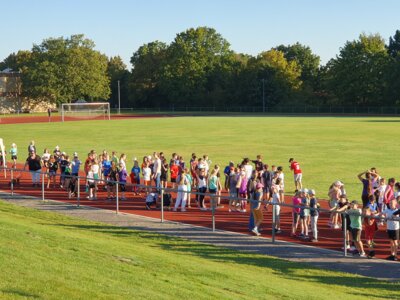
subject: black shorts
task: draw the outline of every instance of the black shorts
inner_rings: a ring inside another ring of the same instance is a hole
[[[174,183],[176,183],[176,178],[171,178],[171,182]]]
[[[165,175],[161,175],[160,177],[160,181],[167,181],[167,176]]]
[[[209,189],[209,193],[212,194],[216,194],[217,190],[215,189]]]
[[[126,191],[126,185],[124,184],[120,184],[121,191],[124,192]]]
[[[352,239],[355,243],[356,242],[360,241],[361,237],[361,229],[355,228],[353,228],[351,229]]]
[[[387,230],[388,236],[390,240],[399,240],[399,230]]]
[[[89,188],[95,188],[95,183],[89,183]]]
[[[16,155],[12,155],[11,158],[13,160],[17,160],[17,156]]]
[[[351,225],[350,227],[351,222],[349,217],[348,216],[344,216],[344,218],[342,214],[342,222],[341,231],[344,231],[345,226],[344,225],[345,223],[343,222],[346,222],[346,225],[347,231],[351,231]]]

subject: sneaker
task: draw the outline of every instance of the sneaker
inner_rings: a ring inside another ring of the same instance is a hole
[[[146,210],[150,210],[151,209],[149,205],[147,203],[146,205]]]
[[[239,211],[245,213],[246,211],[246,209],[243,209]]]
[[[283,232],[279,229],[276,229],[275,232],[277,234],[279,234]]]
[[[387,257],[386,260],[390,260],[394,261],[395,257],[396,256],[391,255]]]
[[[298,236],[299,238],[303,238],[304,236],[303,232],[302,234],[301,232]]]
[[[356,251],[356,248],[354,246],[350,246],[352,247],[348,248],[350,251]]]
[[[207,211],[207,208],[201,207],[203,208],[200,208],[201,211]]]
[[[339,229],[341,227],[337,224],[336,224],[332,227],[335,229]]]
[[[366,256],[365,252],[361,253],[358,255],[361,257],[366,257]]]
[[[259,235],[259,233],[257,229],[255,228],[254,228],[251,230],[254,234]]]
[[[173,211],[176,212],[178,210],[175,208],[173,208]]]
[[[398,261],[398,260],[397,256],[394,256],[393,259],[394,261]]]
[[[351,249],[350,245],[347,244],[346,249],[349,250]],[[340,248],[343,250],[344,250],[344,247]]]
[[[186,209],[183,208],[182,210],[181,208],[181,212],[186,212]]]
[[[318,242],[318,240],[313,238],[311,241],[312,242]]]

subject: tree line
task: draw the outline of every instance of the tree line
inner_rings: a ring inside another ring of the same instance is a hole
[[[378,34],[360,34],[358,39],[346,42],[337,55],[324,65],[320,65],[320,57],[307,46],[297,43],[290,45],[279,45],[255,56],[233,52],[228,41],[212,28],[207,27],[189,28],[178,34],[170,44],[158,41],[153,41],[143,45],[133,53],[130,62],[132,66],[130,71],[119,56],[108,57],[96,50],[94,42],[80,34],[69,37],[51,38],[45,40],[28,51],[20,51],[11,54],[0,63],[0,71],[8,67],[21,72],[22,88],[22,97],[27,101],[44,100],[57,104],[82,99],[89,101],[109,100],[113,108],[118,104],[118,82],[120,86],[122,107],[141,107],[224,106],[246,106],[269,107],[297,105],[327,105],[394,106],[400,104],[400,30],[396,31],[386,44],[384,38]]]

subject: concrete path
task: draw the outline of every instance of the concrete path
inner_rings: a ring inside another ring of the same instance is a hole
[[[75,205],[50,200],[44,202],[37,198],[26,196],[11,195],[7,193],[0,192],[0,198],[8,202],[18,205],[46,211],[50,211],[78,218],[101,222],[112,225],[140,230],[155,232],[162,234],[183,238],[195,241],[259,254],[263,254],[272,256],[295,262],[301,262],[310,264],[314,267],[339,271],[371,277],[383,280],[397,281],[400,280],[400,263],[376,259],[368,259],[350,256],[345,258],[342,253],[335,251],[320,248],[281,241],[274,243],[268,238],[255,237],[243,234],[218,230],[214,232],[207,228],[180,223],[167,221],[161,223],[159,219],[155,219],[131,214],[127,214],[121,213],[117,215],[115,212],[81,205],[78,209]]]

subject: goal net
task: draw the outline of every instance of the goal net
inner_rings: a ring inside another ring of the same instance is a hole
[[[61,107],[61,114],[63,123],[69,119],[102,119],[106,120],[106,119],[110,120],[110,104],[106,102],[95,102],[91,103],[63,103]]]

